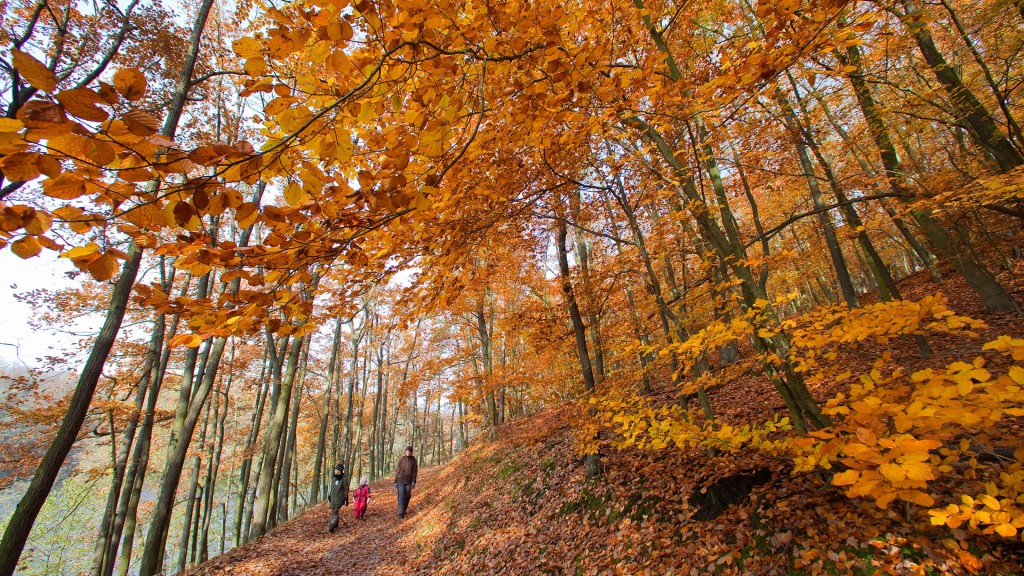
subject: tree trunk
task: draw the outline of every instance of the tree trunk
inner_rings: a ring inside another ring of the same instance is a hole
[[[209,543],[208,542],[210,525],[216,497],[216,489],[222,452],[223,448],[225,423],[228,410],[229,394],[232,381],[230,374],[223,389],[223,405],[218,412],[220,401],[214,411],[214,418],[216,422],[215,437],[211,452],[208,456],[208,466],[206,475],[207,481],[205,495],[205,501],[198,556],[198,562],[205,562],[208,558]],[[225,531],[221,535],[222,542],[228,537]]]
[[[958,249],[949,234],[927,209],[911,208],[910,214],[920,227],[935,253],[951,261],[956,269],[981,299],[988,311],[994,313],[1018,310],[1018,306],[1012,297],[995,279],[984,266],[969,253]],[[908,203],[915,197],[904,180],[900,159],[865,76],[859,46],[848,46],[846,55],[849,72],[847,76],[853,87],[857,100],[879,152],[889,185],[903,203]]]
[[[244,456],[240,467],[235,520],[235,535],[234,546],[237,547],[247,541],[247,528],[243,533],[243,519],[246,509],[246,499],[249,489],[250,477],[252,466],[251,450],[255,444],[262,425],[262,418],[269,390],[265,380],[267,364],[270,359],[265,352],[263,359],[257,394],[255,401],[255,406],[246,440],[245,448],[243,452]]]
[[[1004,173],[1024,163],[1024,158],[1000,129],[990,113],[982,103],[962,81],[959,74],[947,62],[936,46],[916,0],[901,0],[905,10],[901,19],[913,35],[918,45],[920,52],[940,83],[944,87],[957,115],[957,122],[967,128],[976,141],[989,151]]]
[[[267,472],[260,479],[250,532],[250,537],[261,538],[267,529],[271,504],[270,500],[275,478],[274,472],[284,427],[290,404],[292,391],[298,366],[299,357],[305,338],[301,337],[294,341],[287,359],[287,367],[281,381],[280,392],[277,403],[273,407],[265,437],[263,464]]]
[[[7,524],[0,545],[0,576],[13,575],[34,522],[47,497],[74,442],[85,418],[97,383],[120,328],[131,291],[141,262],[142,250],[132,242],[128,252],[128,257],[114,286],[105,321],[92,347],[56,436],[44,455],[29,486]]]
[[[334,334],[328,368],[325,397],[319,430],[317,449],[314,461],[309,500],[310,506],[319,503],[321,490],[321,478],[327,444],[327,427],[331,413],[333,388],[338,377],[338,357],[340,352],[342,320],[340,316],[336,318]]]
[[[138,426],[143,416],[144,404],[151,382],[155,381],[154,375],[160,368],[160,362],[166,328],[166,315],[160,313],[155,320],[151,337],[146,353],[145,364],[137,389],[135,401],[136,414],[128,423],[124,432],[121,447],[116,456],[109,493],[96,544],[90,573],[94,576],[101,576],[107,573],[106,567],[113,562],[110,547],[113,531],[113,525],[117,520],[117,507],[122,492],[130,491],[131,486],[123,486],[128,460],[132,452]],[[160,260],[160,269],[163,279],[162,286],[165,292],[169,291],[169,284],[173,282],[173,272],[169,283],[165,270],[163,256]]]
[[[835,224],[831,211],[826,210],[822,192],[809,157],[807,144],[795,113],[788,99],[783,93],[780,86],[775,90],[775,98],[783,112],[786,126],[794,140],[801,168],[806,178],[818,219],[844,299],[851,309],[860,305],[840,243],[835,231]]]
[[[588,394],[593,394],[596,388],[594,376],[587,347],[586,329],[576,302],[572,286],[569,266],[567,257],[566,242],[567,231],[565,220],[559,219],[556,224],[556,235],[555,242],[561,280],[562,291],[569,311],[575,337],[577,352],[584,383],[584,388]],[[591,454],[586,456],[587,477],[594,478],[600,475],[600,460],[598,454]]]

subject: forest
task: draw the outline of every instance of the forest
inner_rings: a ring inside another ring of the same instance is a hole
[[[0,9],[0,246],[4,296],[19,304],[0,313],[52,353],[24,358],[9,334],[0,334],[0,574],[174,574],[1024,574],[1024,131],[1024,0],[174,0],[4,0]],[[340,533],[327,532],[332,471],[339,464],[375,491],[365,523],[346,508]],[[395,518],[395,466],[408,444],[421,468],[408,519]]]

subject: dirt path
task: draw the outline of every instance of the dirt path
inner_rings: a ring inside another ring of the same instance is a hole
[[[187,572],[193,576],[240,574],[256,576],[320,575],[327,576],[361,576],[405,574],[409,572],[409,561],[417,553],[416,536],[422,511],[430,504],[435,493],[432,487],[437,469],[421,469],[406,519],[397,519],[397,501],[395,486],[389,479],[371,484],[371,499],[364,519],[355,520],[352,505],[341,509],[341,524],[335,534],[328,533],[329,508],[326,503],[319,504],[306,513],[275,529],[258,542],[237,548]]]

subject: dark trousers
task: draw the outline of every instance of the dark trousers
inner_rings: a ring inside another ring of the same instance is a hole
[[[340,506],[331,506],[331,514],[328,528],[331,533],[338,527],[339,523],[339,514]]]
[[[409,502],[411,498],[412,488],[411,484],[396,483],[398,506],[398,515],[403,518],[406,513]]]

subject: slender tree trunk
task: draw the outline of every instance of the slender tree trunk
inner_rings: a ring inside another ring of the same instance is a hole
[[[585,304],[593,348],[595,377],[598,382],[603,381],[606,373],[605,366],[603,344],[601,334],[601,315],[597,302],[591,276],[590,263],[590,249],[585,237],[578,230],[575,236],[575,255],[580,267],[583,284]],[[581,201],[579,190],[570,197],[570,207],[573,219],[582,224]]]
[[[255,444],[262,425],[262,417],[269,390],[265,378],[267,365],[269,358],[265,352],[263,359],[259,384],[255,401],[255,406],[246,440],[243,459],[240,468],[235,519],[235,535],[234,546],[237,547],[247,541],[247,537],[242,537],[248,531],[243,532],[243,519],[246,509],[246,499],[249,489],[249,481],[253,462],[251,454],[252,448]]]
[[[911,208],[910,214],[920,227],[935,253],[951,261],[956,269],[981,299],[988,311],[994,313],[1019,310],[1018,306],[1012,297],[995,279],[984,266],[969,253],[957,248],[949,234],[927,209]],[[903,203],[909,203],[914,196],[905,182],[900,159],[866,79],[859,46],[848,46],[846,54],[847,76],[853,87],[857,100],[879,152],[889,185]]]
[[[566,247],[567,230],[565,220],[557,219],[555,242],[563,295],[566,301],[575,336],[577,352],[583,378],[585,391],[589,394],[594,394],[596,387],[595,379],[587,348],[586,329],[575,299],[571,279]],[[586,457],[587,474],[589,478],[595,478],[600,475],[600,459],[598,454],[591,454]]]
[[[958,117],[957,121],[970,131],[975,140],[989,151],[1000,167],[1002,171],[1007,172],[1024,163],[1024,158],[1000,129],[991,114],[982,103],[963,82],[956,70],[948,64],[945,58],[936,46],[916,0],[900,0],[906,12],[900,17],[917,42],[920,52],[940,83],[946,91]]]
[[[122,547],[118,562],[118,573],[123,576],[127,571],[133,547],[138,503],[140,498],[148,465],[154,415],[163,381],[171,354],[169,343],[176,333],[179,320],[178,316],[174,316],[166,335],[158,366],[153,375],[138,435],[124,484],[124,490],[120,497],[108,544],[107,559],[103,573],[106,576],[112,575],[114,567],[114,557],[118,555],[118,546]],[[188,276],[182,288],[182,294],[186,294],[192,277]]]
[[[354,456],[353,435],[354,399],[358,388],[360,345],[364,337],[369,337],[371,328],[370,322],[369,303],[365,307],[363,327],[359,330],[355,330],[355,318],[353,318],[353,328],[350,338],[352,349],[351,371],[348,386],[346,404],[343,439],[344,447],[343,461],[346,469],[350,475],[353,470],[353,460]]]
[[[828,426],[832,421],[824,415],[810,393],[801,375],[794,370],[790,362],[790,344],[788,335],[781,327],[781,322],[766,295],[744,260],[735,258],[737,248],[731,245],[719,226],[710,216],[710,212],[685,168],[656,128],[635,117],[624,120],[627,125],[636,128],[649,138],[662,158],[671,168],[679,183],[680,192],[687,201],[688,208],[697,223],[702,237],[714,250],[721,260],[728,263],[735,277],[739,280],[745,306],[750,307],[765,301],[759,324],[769,328],[772,337],[757,337],[757,344],[773,352],[781,361],[781,374],[775,380],[783,396],[791,399],[799,410],[791,413],[796,428],[805,428],[808,420],[817,426]],[[776,373],[777,367],[768,362],[765,367],[772,373]]]
[[[321,476],[327,444],[327,429],[329,418],[331,414],[333,388],[338,377],[338,357],[340,352],[342,320],[340,316],[336,319],[328,370],[325,397],[319,430],[317,449],[314,462],[309,501],[310,505],[318,503],[320,499],[321,487]]]
[[[305,379],[309,348],[307,339],[302,351],[297,376],[297,381],[292,398],[289,418],[283,443],[283,458],[277,496],[278,505],[277,524],[282,524],[290,518],[290,503],[292,493],[290,487],[292,480],[292,465],[295,458],[297,425],[300,406]]]
[[[640,318],[632,288],[628,281],[623,284],[629,307],[631,321],[634,335],[641,347],[646,348],[650,347],[650,342],[645,328]],[[652,390],[649,367],[653,360],[650,354],[638,351],[638,358],[641,370],[641,389],[644,394],[649,394]],[[609,200],[606,196],[603,201],[608,220],[612,228],[613,234],[618,239],[619,233],[616,218],[612,210]],[[617,256],[621,264],[625,266],[625,257],[621,241],[616,241],[615,244]]]
[[[933,279],[937,282],[941,281],[941,277],[935,265],[933,256],[910,229],[906,223],[884,198],[878,201],[913,252],[920,264],[928,270]],[[814,97],[834,129],[851,151],[864,173],[872,178],[877,178],[877,171],[873,168],[865,157],[864,153],[835,116],[826,101],[817,90],[805,87]],[[842,54],[837,53],[842,61]]]
[[[294,342],[287,358],[287,366],[281,382],[281,392],[270,416],[264,444],[264,465],[266,472],[260,479],[250,532],[250,537],[262,537],[267,528],[271,504],[270,500],[275,478],[274,473],[282,435],[288,412],[300,354],[305,338],[298,338]]]
[[[142,250],[132,242],[128,252],[128,257],[115,284],[103,326],[97,336],[55,438],[44,455],[29,486],[7,524],[0,545],[0,576],[9,576],[13,574],[35,520],[51,489],[86,417],[91,400],[106,360],[117,336],[141,260]]]
[[[207,481],[205,495],[205,501],[198,556],[200,564],[208,559],[209,543],[209,532],[216,496],[216,490],[223,447],[225,423],[228,410],[229,394],[233,377],[229,376],[223,389],[223,407],[218,411],[215,407],[214,418],[216,422],[215,437],[211,452],[208,456],[208,466],[206,475]],[[222,542],[228,537],[225,531],[221,535]]]
[[[138,426],[143,416],[145,398],[156,373],[160,368],[160,362],[166,328],[166,315],[161,314],[156,317],[147,352],[144,368],[137,389],[135,402],[136,414],[128,423],[124,432],[120,450],[117,455],[104,515],[101,522],[100,531],[94,550],[93,562],[90,573],[94,576],[100,576],[107,573],[107,566],[113,563],[111,544],[114,529],[113,525],[117,523],[117,508],[122,492],[130,492],[131,485],[123,486],[128,460],[132,452]],[[169,282],[165,270],[163,257],[161,257],[160,266],[163,289],[168,292],[173,279],[173,273]]]
[[[817,211],[817,216],[843,296],[848,306],[859,307],[859,301],[835,228],[835,224],[831,211],[826,211],[822,192],[808,153],[807,142],[792,106],[780,87],[775,90],[776,100],[782,109],[786,126],[794,139],[801,168],[807,180],[814,206]]]

